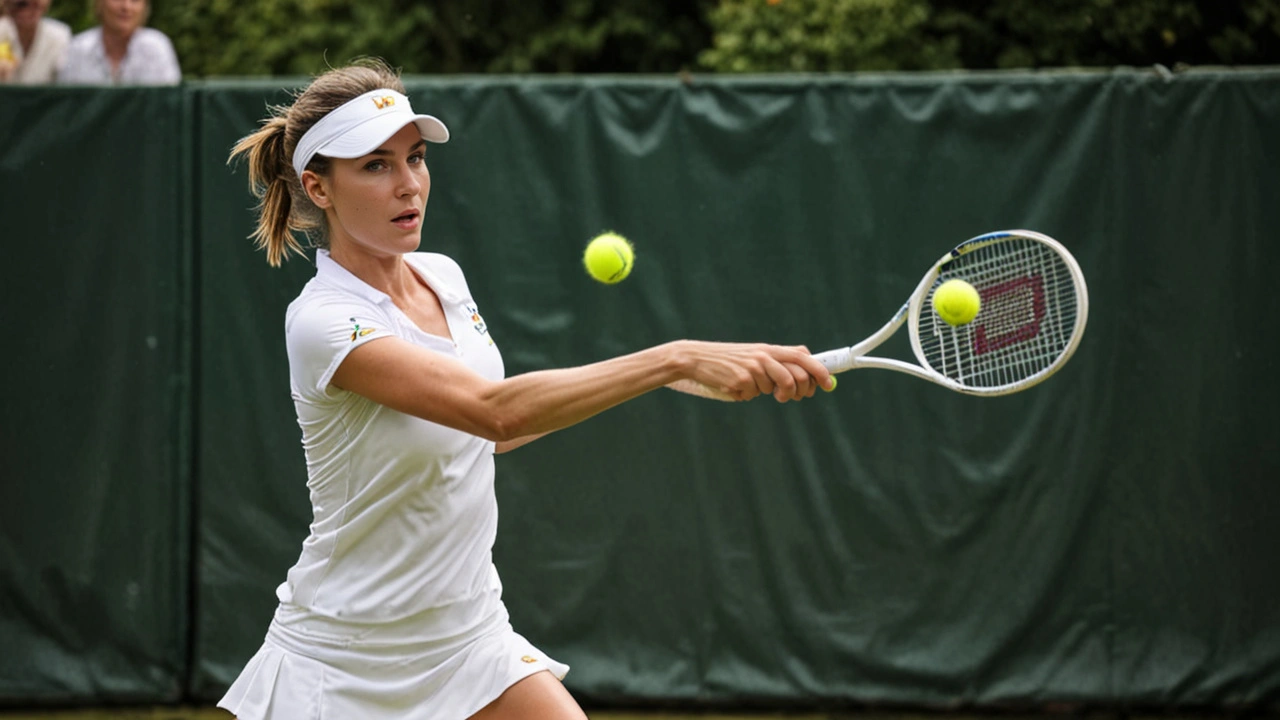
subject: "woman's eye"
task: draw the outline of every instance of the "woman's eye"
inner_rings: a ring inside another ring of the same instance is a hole
[[[386,165],[380,160],[370,161],[367,165],[366,163],[365,169],[371,171],[377,171],[382,169]]]
[[[425,160],[425,153],[415,153],[409,157],[410,164],[422,164]]]

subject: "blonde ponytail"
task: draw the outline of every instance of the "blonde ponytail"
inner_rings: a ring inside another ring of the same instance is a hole
[[[258,224],[251,236],[258,249],[266,251],[268,264],[278,268],[290,253],[305,257],[305,252],[292,231],[296,229],[292,221],[293,192],[291,186],[299,184],[285,150],[287,120],[277,107],[277,114],[264,121],[261,129],[241,139],[233,148],[231,159],[241,156],[247,156],[250,188],[254,195],[260,199]]]

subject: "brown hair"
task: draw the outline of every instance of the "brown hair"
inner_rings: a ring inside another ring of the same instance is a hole
[[[360,59],[347,66],[330,70],[317,77],[295,97],[291,105],[270,106],[271,114],[262,121],[262,128],[238,141],[232,150],[229,162],[240,156],[247,156],[250,189],[260,200],[257,227],[251,236],[259,249],[266,249],[268,263],[278,268],[291,252],[305,257],[305,251],[293,232],[302,232],[314,246],[327,248],[328,240],[324,214],[306,194],[292,165],[293,153],[302,136],[324,116],[351,100],[367,92],[384,88],[405,92],[399,73],[379,59]],[[329,173],[329,159],[316,154],[305,168],[323,176]]]

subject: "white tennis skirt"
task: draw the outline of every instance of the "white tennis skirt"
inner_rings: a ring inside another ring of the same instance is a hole
[[[507,688],[529,675],[546,670],[562,680],[570,668],[548,657],[513,629],[498,590],[476,599],[428,611],[395,623],[353,623],[317,616],[297,606],[282,604],[277,611],[262,645],[218,704],[241,720],[465,720],[501,695]]]

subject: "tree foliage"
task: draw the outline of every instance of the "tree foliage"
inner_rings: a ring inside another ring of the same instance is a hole
[[[311,74],[359,56],[379,56],[411,73],[673,72],[709,40],[709,30],[701,19],[706,5],[680,0],[432,0],[252,0],[153,0],[151,24],[171,36],[187,76]],[[81,30],[94,24],[91,13],[73,0],[55,2],[52,13]]]
[[[943,68],[1027,68],[1064,66],[1270,64],[1280,62],[1280,0],[1001,0],[723,0],[710,15],[713,36],[712,47],[699,56],[704,67],[715,71],[864,70]]]
[[[358,56],[377,55],[411,73],[669,73],[685,70],[724,72],[790,72],[1137,65],[1280,64],[1280,0],[823,0],[302,0],[154,0],[150,23],[172,37],[187,76],[312,74]],[[55,0],[51,13],[81,30],[95,24],[90,0]]]
[[[1198,65],[1266,64],[1280,62],[1280,0],[1242,0],[1234,3],[1211,0],[996,0],[989,2],[971,0],[936,0],[941,12],[934,32],[958,38],[964,67],[1022,67],[1148,65],[1156,63]]]
[[[699,54],[700,65],[708,69],[731,72],[801,72],[849,70],[908,70],[960,66],[953,36],[932,40],[927,34],[933,10],[929,0],[725,0],[709,14],[715,45]]]

